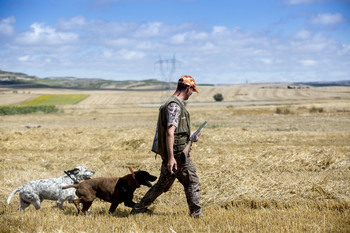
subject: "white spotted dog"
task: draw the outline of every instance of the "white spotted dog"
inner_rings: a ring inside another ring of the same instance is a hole
[[[94,175],[94,171],[90,171],[87,167],[83,166],[78,166],[72,170],[64,171],[66,175],[57,178],[53,178],[37,180],[31,181],[16,189],[12,192],[8,198],[7,203],[10,204],[11,198],[15,193],[19,192],[20,201],[20,205],[19,210],[25,210],[32,203],[36,209],[40,209],[40,205],[43,200],[56,200],[58,207],[62,210],[64,201],[69,201],[71,204],[76,197],[75,193],[75,189],[69,189],[63,190],[61,187],[74,184],[87,179]]]

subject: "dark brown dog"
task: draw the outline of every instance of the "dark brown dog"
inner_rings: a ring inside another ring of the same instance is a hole
[[[73,202],[80,213],[79,203],[83,204],[82,212],[87,211],[96,197],[108,202],[112,203],[109,210],[110,213],[113,213],[119,204],[123,202],[127,206],[132,208],[135,204],[132,200],[134,191],[142,185],[150,187],[153,185],[149,181],[155,181],[158,177],[151,175],[145,171],[137,171],[134,178],[132,174],[130,174],[120,178],[103,178],[105,177],[98,178],[94,178],[84,181],[80,183],[62,187],[62,189],[72,188],[76,188],[76,195],[80,198],[73,200]]]

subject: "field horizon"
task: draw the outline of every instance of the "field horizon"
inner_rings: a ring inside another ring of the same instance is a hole
[[[114,214],[108,214],[109,203],[97,200],[92,205],[91,212],[85,215],[78,215],[73,204],[65,203],[63,210],[56,209],[54,201],[44,200],[38,212],[32,205],[24,212],[18,212],[18,193],[13,197],[10,204],[6,203],[7,198],[14,189],[32,180],[63,176],[65,171],[83,164],[96,172],[95,177],[123,176],[129,173],[128,168],[147,170],[158,177],[161,159],[150,151],[155,129],[159,105],[172,91],[160,92],[138,91],[102,91],[59,89],[0,89],[0,105],[14,105],[24,103],[44,94],[89,94],[87,98],[74,105],[61,105],[59,113],[0,116],[0,159],[2,166],[0,173],[0,213],[1,217],[0,232],[215,232],[350,232],[350,87],[317,87],[290,89],[284,86],[270,86],[260,85],[209,86],[200,88],[198,94],[193,94],[187,104],[193,129],[199,126],[204,120],[208,122],[203,131],[199,141],[193,145],[191,156],[196,166],[201,184],[201,201],[205,217],[198,219],[190,218],[182,186],[176,181],[170,191],[161,195],[151,207],[152,214],[129,215],[130,208],[120,205]],[[143,187],[135,191],[134,202],[139,201],[149,188]],[[224,102],[215,102],[212,96],[221,92],[224,97]]]

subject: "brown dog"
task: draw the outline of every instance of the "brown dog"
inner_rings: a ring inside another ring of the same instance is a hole
[[[145,171],[137,171],[134,176],[130,174],[120,178],[105,178],[103,177],[86,180],[80,183],[63,187],[61,189],[76,188],[76,195],[80,198],[73,200],[73,202],[80,213],[79,203],[83,204],[82,212],[87,211],[96,197],[108,202],[112,203],[109,210],[112,214],[120,203],[124,202],[125,206],[132,207],[136,204],[132,200],[134,191],[142,185],[150,187],[153,185],[149,181],[155,181],[158,177],[151,175]]]

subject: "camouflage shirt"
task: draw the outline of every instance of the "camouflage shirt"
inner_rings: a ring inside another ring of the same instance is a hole
[[[167,106],[167,126],[169,127],[173,125],[174,126],[177,128],[179,123],[181,113],[181,109],[179,105],[177,103],[173,102]]]

